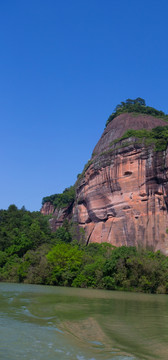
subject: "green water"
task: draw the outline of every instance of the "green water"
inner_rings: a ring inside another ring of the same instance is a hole
[[[83,360],[103,360],[164,359],[168,360],[168,295],[150,295],[108,291],[52,287],[32,285],[0,283],[0,359],[5,360]]]

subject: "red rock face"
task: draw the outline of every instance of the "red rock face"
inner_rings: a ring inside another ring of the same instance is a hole
[[[44,204],[41,209],[42,210],[40,210],[43,215],[48,215],[53,214],[54,210],[54,206],[49,202],[48,202],[44,203]]]
[[[55,229],[60,226],[65,218],[72,218],[85,230],[87,242],[108,242],[116,246],[126,245],[149,248],[155,251],[159,249],[166,254],[168,254],[168,234],[165,232],[168,227],[168,151],[164,152],[155,152],[153,146],[145,147],[142,143],[138,143],[132,138],[120,141],[112,145],[112,141],[122,136],[125,131],[129,129],[140,129],[144,128],[149,129],[159,126],[163,126],[167,124],[162,120],[148,116],[128,114],[122,114],[116,118],[108,125],[93,152],[92,163],[85,172],[82,178],[78,181],[76,193],[76,201],[72,208],[62,210],[62,212],[56,211],[51,222],[52,229]]]
[[[122,136],[126,129],[131,128],[152,128],[159,125],[166,125],[163,120],[139,116],[135,118],[130,114],[122,114],[108,125],[93,152],[95,156],[92,159],[93,163],[88,168],[78,186],[77,191],[76,207],[74,209],[74,213],[79,225],[85,229],[87,242],[108,242],[116,246],[126,245],[131,246],[143,247],[155,250],[159,249],[168,254],[168,236],[166,232],[168,225],[168,152],[155,152],[152,146],[147,148],[140,144],[135,143],[135,139],[129,139],[121,141],[114,145],[110,145],[112,140],[116,137]]]
[[[167,177],[168,179],[168,174],[167,170],[163,171],[163,160],[162,156],[151,149],[135,148],[131,145],[126,148],[121,150],[110,156],[110,161],[109,165],[103,166],[103,161],[106,162],[105,155],[102,161],[102,165],[99,169],[95,169],[96,164],[91,165],[86,172],[84,179],[78,189],[76,211],[78,222],[85,230],[88,242],[108,242],[116,246],[124,245],[142,247],[148,248],[156,250],[160,249],[167,254],[168,248],[168,236],[165,231],[168,227],[167,199],[168,189]],[[166,154],[164,159],[167,168],[168,162],[168,155]]]
[[[43,215],[52,215],[52,216],[49,220],[51,228],[54,231],[62,225],[65,219],[70,220],[71,220],[72,216],[72,209],[73,205],[72,203],[68,206],[63,208],[57,209],[57,208],[55,209],[53,205],[49,202],[45,202],[40,211]]]
[[[53,214],[53,217],[48,221],[50,221],[50,225],[53,231],[54,231],[60,227],[61,226],[62,226],[65,219],[70,220],[71,220],[72,216],[72,204],[69,205],[69,206],[59,209],[56,208]]]

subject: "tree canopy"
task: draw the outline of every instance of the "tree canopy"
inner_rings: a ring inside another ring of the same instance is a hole
[[[44,203],[49,202],[54,205],[55,208],[62,208],[72,204],[74,202],[75,196],[75,186],[71,186],[67,188],[61,193],[59,193],[48,196],[43,198],[42,201],[42,205],[44,205]]]
[[[128,247],[124,246],[117,248],[108,243],[93,243],[86,245],[83,232],[76,228],[76,224],[66,221],[56,232],[52,233],[48,226],[47,217],[37,212],[30,213],[23,208],[19,210],[15,205],[11,205],[7,210],[0,210],[0,281],[21,282],[39,284],[79,287],[86,287],[116,290],[124,290],[157,293],[168,293],[168,257],[162,254],[158,251],[154,253],[148,250],[138,250],[134,247]]]

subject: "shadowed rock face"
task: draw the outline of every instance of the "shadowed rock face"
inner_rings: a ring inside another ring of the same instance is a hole
[[[54,205],[53,205],[49,202],[45,202],[41,209],[42,210],[40,210],[43,215],[52,215],[52,216],[49,220],[51,229],[54,231],[62,225],[65,219],[70,220],[72,219],[73,209],[73,203],[69,204],[69,206],[62,208],[58,209],[57,207],[55,210]]]
[[[150,248],[154,250],[160,249],[168,255],[168,236],[166,232],[168,224],[168,151],[162,152],[155,152],[153,146],[145,147],[142,143],[138,143],[132,138],[120,141],[114,145],[110,143],[117,138],[122,136],[125,131],[129,129],[139,129],[143,128],[150,129],[157,126],[165,125],[164,121],[153,117],[140,115],[135,117],[131,114],[123,114],[116,118],[108,125],[93,152],[92,163],[85,172],[84,176],[78,181],[76,195],[76,200],[71,211],[71,215],[74,220],[78,222],[79,226],[85,229],[86,237],[86,242],[108,242],[116,246],[124,245]],[[55,217],[55,226],[59,220],[59,217]]]

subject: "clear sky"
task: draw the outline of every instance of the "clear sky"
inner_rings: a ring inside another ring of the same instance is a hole
[[[94,147],[102,133],[107,119],[117,104],[129,98],[143,97],[148,105],[153,106],[168,113],[168,89],[168,0],[162,0],[46,0],[7,0],[0,2],[0,143],[1,165],[0,190],[0,208],[6,209],[11,204],[16,204],[19,208],[24,205],[28,210],[39,210],[41,206],[41,200],[45,196],[61,192],[76,181],[76,177],[90,157]]]

